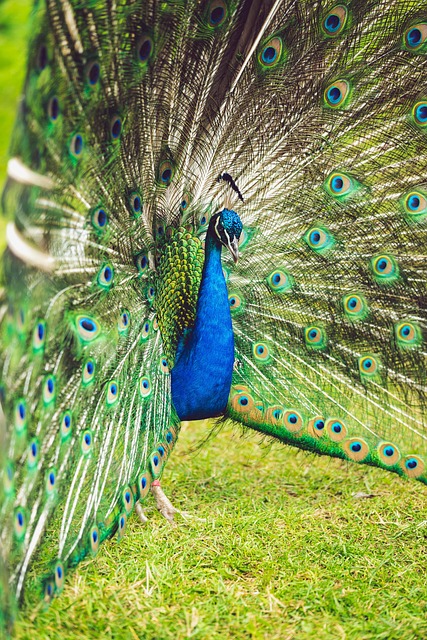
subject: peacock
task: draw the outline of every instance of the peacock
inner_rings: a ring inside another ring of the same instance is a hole
[[[40,596],[48,604],[63,588],[68,571],[114,533],[121,539],[134,509],[144,518],[143,507],[150,490],[167,518],[175,511],[160,487],[160,477],[177,440],[181,422],[209,418],[231,422],[300,449],[375,466],[427,483],[426,377],[427,299],[427,1],[409,0],[35,0],[27,72],[13,136],[2,204],[9,221],[2,265],[0,397],[4,415],[0,534],[3,563],[2,617],[9,628],[28,581],[29,568],[37,561]]]

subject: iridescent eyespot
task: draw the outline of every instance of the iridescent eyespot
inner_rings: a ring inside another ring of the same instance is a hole
[[[344,311],[347,316],[350,320],[361,320],[365,318],[369,313],[369,309],[365,299],[362,295],[354,293],[355,294],[348,294],[343,297],[343,305]]]
[[[306,346],[311,347],[317,349],[323,349],[326,345],[326,336],[325,332],[321,327],[313,326],[309,326],[304,329],[304,337]]]
[[[293,285],[293,279],[287,272],[283,270],[277,269],[272,272],[268,275],[266,279],[267,283],[272,291],[276,293],[282,293],[287,291],[291,289]]]
[[[32,343],[34,352],[38,352],[44,348],[46,339],[46,324],[44,320],[39,320],[36,325],[33,331]]]
[[[258,362],[265,363],[269,361],[270,357],[270,350],[266,343],[262,343],[260,342],[253,345],[253,354]]]
[[[70,435],[72,431],[72,415],[70,411],[67,411],[63,413],[61,420],[61,436],[62,440],[66,440]]]
[[[399,277],[399,270],[398,265],[396,261],[392,256],[386,254],[382,254],[371,259],[371,268],[374,276],[380,284],[382,282],[386,283],[391,282],[395,280]]]
[[[334,108],[342,108],[345,104],[350,93],[350,85],[347,81],[342,79],[335,82],[331,84],[325,89],[324,94],[324,100],[327,106]]]
[[[92,434],[90,430],[86,430],[82,433],[80,442],[81,444],[81,450],[84,455],[86,455],[90,453],[92,449],[93,442],[93,438]]]
[[[124,334],[127,333],[130,327],[130,315],[129,311],[125,310],[123,311],[122,311],[119,317],[118,324],[118,330],[120,334]]]
[[[150,464],[150,468],[152,475],[154,478],[158,478],[161,472],[163,465],[162,459],[159,454],[157,450],[156,450],[151,454],[149,464]]]
[[[150,477],[148,473],[144,473],[139,476],[138,483],[139,500],[143,500],[148,494],[150,487],[151,482]]]
[[[334,172],[329,175],[325,183],[325,188],[328,193],[333,196],[339,198],[349,195],[353,191],[355,187],[355,183],[353,179],[348,175],[343,173]]]
[[[422,335],[419,325],[411,321],[397,322],[394,327],[394,330],[397,343],[401,348],[408,348],[415,347],[419,346],[422,342]]]
[[[236,292],[230,292],[228,297],[230,308],[232,315],[237,315],[243,312],[245,307],[243,298]]]
[[[53,375],[48,375],[45,379],[43,385],[43,389],[42,394],[44,403],[47,405],[53,402],[55,398],[55,379]]]
[[[145,376],[140,378],[139,382],[139,386],[140,394],[143,398],[148,398],[151,394],[152,389],[151,387],[151,383],[148,377]]]
[[[64,586],[65,574],[64,566],[63,566],[62,562],[58,561],[57,561],[54,572],[55,584],[56,590],[58,591],[62,590],[63,586]]]
[[[250,413],[254,406],[254,401],[252,397],[249,392],[245,389],[238,391],[232,395],[231,404],[233,409],[240,414],[245,414]]]
[[[89,86],[94,86],[98,83],[100,75],[100,64],[96,61],[92,61],[87,64],[85,70],[85,74],[86,80]]]
[[[37,57],[36,62],[38,70],[40,71],[44,70],[47,66],[48,62],[48,54],[47,47],[43,44],[41,45],[40,45],[37,53]]]
[[[128,515],[131,511],[133,507],[134,503],[133,494],[130,488],[128,487],[127,487],[123,490],[122,495],[122,502],[125,510]]]
[[[141,196],[137,193],[135,192],[130,195],[129,200],[129,205],[132,213],[135,217],[139,217],[141,213],[142,209],[142,203]]]
[[[53,597],[54,591],[54,586],[53,582],[50,580],[46,582],[44,589],[44,602],[48,604],[50,603]]]
[[[160,359],[160,370],[165,374],[169,374],[169,371],[168,362],[164,355]]]
[[[83,341],[88,342],[92,341],[99,336],[100,332],[100,327],[94,319],[87,316],[77,316],[76,321],[76,325],[79,336]]]
[[[199,221],[199,226],[202,227],[206,227],[207,223],[208,225],[208,220],[206,214],[202,215]]]
[[[119,390],[117,381],[113,380],[108,383],[107,390],[107,404],[111,406],[112,405],[117,402],[117,401],[119,397]]]
[[[30,442],[28,448],[27,460],[27,464],[30,469],[36,467],[37,465],[39,453],[39,444],[37,438],[33,438]]]
[[[152,56],[154,47],[152,38],[146,34],[142,34],[139,38],[136,45],[137,56],[139,61],[144,64],[148,62]]]
[[[399,462],[400,454],[399,450],[395,444],[388,442],[384,442],[379,445],[377,450],[381,461],[388,466],[392,466]]]
[[[403,200],[403,204],[405,212],[413,219],[419,219],[421,215],[424,217],[427,212],[427,193],[426,195],[420,191],[412,191],[404,196]],[[427,104],[426,109],[427,111]]]
[[[165,186],[169,185],[173,177],[173,165],[168,161],[164,161],[159,165],[158,175],[159,183]]]
[[[115,116],[111,119],[110,126],[110,134],[113,140],[117,140],[120,136],[122,129],[122,122],[120,117],[116,116]]]
[[[419,51],[420,49],[424,49],[423,45],[427,43],[427,23],[420,23],[410,27],[404,34],[404,44],[407,49],[413,51]]]
[[[26,526],[26,520],[27,520],[25,511],[22,507],[18,507],[15,509],[14,520],[14,533],[17,540],[21,540],[25,536]]]
[[[45,487],[48,494],[52,494],[55,491],[56,487],[56,471],[53,467],[52,469],[48,470],[46,474],[45,481]]]
[[[284,57],[284,48],[282,39],[278,36],[274,36],[267,42],[262,46],[259,52],[258,56],[258,60],[262,68],[267,69],[276,66]]]
[[[49,101],[47,109],[49,117],[52,122],[54,122],[58,119],[60,111],[58,98],[56,96],[52,96]]]
[[[366,376],[371,376],[377,373],[379,365],[377,358],[373,356],[364,356],[359,358],[359,369],[360,373]]]
[[[284,412],[283,407],[278,405],[274,405],[267,408],[264,416],[264,420],[273,426],[277,426],[281,427],[283,424],[283,420]]]
[[[421,476],[424,472],[425,466],[423,460],[419,456],[413,455],[407,455],[402,462],[402,466],[407,476],[414,478]]]
[[[334,244],[334,238],[326,228],[316,226],[308,230],[304,237],[304,239],[310,248],[317,253],[323,253],[329,250]]]
[[[95,375],[95,363],[92,359],[88,359],[83,365],[82,372],[82,382],[85,386],[86,385],[90,384],[94,379]]]
[[[127,521],[127,516],[125,512],[120,514],[118,521],[118,539],[120,540],[124,535],[126,527]]]
[[[339,35],[345,27],[348,17],[348,8],[344,5],[337,5],[331,9],[322,22],[322,28],[324,33],[329,37],[335,37]]]
[[[226,19],[227,15],[227,7],[226,3],[222,0],[214,0],[209,4],[207,13],[208,17],[208,23],[211,28],[216,28],[222,25]]]
[[[150,303],[152,303],[155,297],[155,290],[152,284],[147,289],[147,298]]]
[[[91,546],[91,550],[93,554],[96,554],[98,550],[100,541],[100,537],[99,530],[97,526],[93,526],[90,531],[89,534],[89,541]]]
[[[299,412],[293,410],[289,410],[285,412],[283,422],[286,429],[292,433],[298,433],[303,428],[304,424],[303,419]]]
[[[325,424],[326,430],[329,438],[335,442],[340,442],[346,437],[347,433],[347,428],[341,420],[335,419],[328,419]]]
[[[27,411],[25,399],[21,399],[16,403],[15,410],[14,425],[17,432],[21,432],[25,427],[27,423]]]
[[[106,212],[103,207],[97,207],[93,212],[91,218],[92,224],[95,229],[99,231],[103,231],[108,223],[108,217]]]
[[[343,447],[347,455],[350,459],[355,461],[360,462],[366,458],[369,453],[369,447],[367,443],[363,440],[359,438],[351,438],[344,443]]]
[[[421,101],[422,102],[417,102],[414,106],[412,110],[412,114],[416,124],[422,127],[427,126],[427,102]]]
[[[151,327],[151,322],[148,320],[146,320],[143,325],[142,327],[141,334],[141,340],[144,340],[148,338],[150,333]]]
[[[165,437],[166,444],[169,449],[169,451],[171,451],[176,440],[176,433],[175,429],[171,428],[170,428]]]
[[[135,256],[135,263],[139,273],[142,274],[144,273],[148,270],[149,266],[149,259],[146,253],[140,253]]]
[[[83,138],[81,134],[75,134],[72,138],[70,144],[70,152],[74,157],[79,158],[83,150],[84,143],[83,142]]]
[[[113,282],[114,272],[113,268],[111,264],[107,263],[102,266],[98,274],[97,281],[100,286],[105,289],[110,288]]]
[[[8,462],[3,470],[2,475],[2,479],[3,487],[5,494],[9,496],[13,493],[14,485],[13,481],[14,477],[14,471],[12,463]]]

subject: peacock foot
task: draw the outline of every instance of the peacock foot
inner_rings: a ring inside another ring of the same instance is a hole
[[[151,485],[151,490],[156,502],[156,506],[159,511],[170,523],[174,523],[174,514],[180,514],[183,518],[189,517],[189,513],[181,511],[175,508],[163,491],[160,485],[160,480],[154,480]]]
[[[148,521],[148,519],[145,514],[141,504],[138,502],[135,507],[136,512],[138,516],[138,517],[142,523],[142,524],[146,524]]]

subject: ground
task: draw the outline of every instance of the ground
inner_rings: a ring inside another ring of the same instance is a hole
[[[425,512],[426,490],[423,486],[377,470],[335,460],[321,458],[275,444],[261,444],[258,436],[245,437],[226,429],[199,447],[208,430],[205,423],[191,423],[183,430],[161,483],[176,506],[194,517],[178,520],[175,528],[164,520],[149,501],[147,512],[149,523],[144,526],[132,515],[123,541],[110,540],[102,546],[96,559],[83,562],[68,579],[63,593],[49,609],[25,607],[16,625],[16,639],[56,640],[104,638],[153,640],[193,638],[201,639],[358,639],[410,640],[427,638],[427,587],[425,579],[427,523]],[[0,177],[4,178],[8,140],[24,72],[26,23],[29,1],[0,0],[0,80],[1,84]]]

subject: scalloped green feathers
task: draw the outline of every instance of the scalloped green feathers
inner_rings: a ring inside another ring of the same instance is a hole
[[[146,499],[153,480],[159,479],[177,438],[179,425],[171,397],[171,371],[194,326],[204,259],[204,239],[211,217],[226,207],[236,210],[243,223],[237,265],[223,248],[223,269],[235,341],[233,381],[225,417],[299,448],[372,465],[427,482],[426,383],[427,288],[426,85],[427,1],[334,2],[235,0],[115,3],[43,0],[34,11],[27,77],[13,137],[3,204],[11,220],[3,263],[0,339],[1,363],[0,398],[4,412],[0,526],[0,547],[10,569],[8,585],[0,591],[3,622],[12,618],[32,564],[37,560],[40,598],[48,602],[62,590],[68,570],[114,532],[121,539],[136,503]]]

